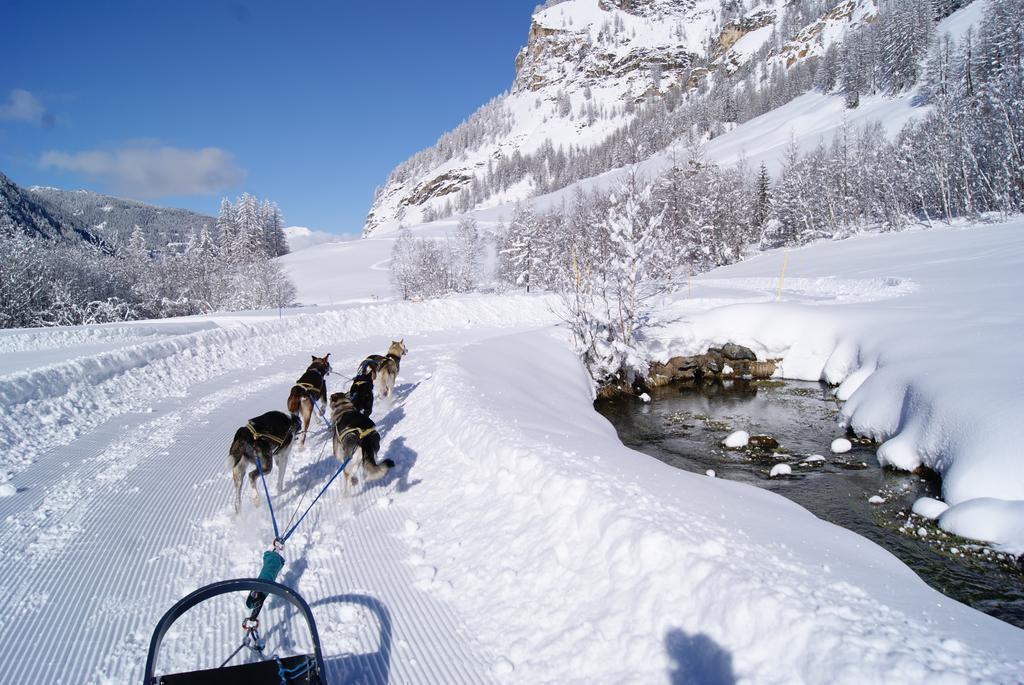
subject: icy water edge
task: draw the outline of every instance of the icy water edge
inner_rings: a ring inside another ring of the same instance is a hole
[[[944,533],[932,522],[910,513],[913,502],[921,496],[939,497],[939,483],[936,477],[880,468],[875,455],[876,444],[855,440],[853,451],[836,456],[828,450],[832,440],[843,435],[836,422],[838,406],[827,386],[813,382],[737,381],[699,387],[674,385],[656,390],[648,404],[630,396],[597,402],[594,407],[614,425],[623,443],[675,467],[704,475],[710,468],[720,477],[768,489],[798,503],[820,518],[859,533],[896,555],[932,587],[959,601],[1024,629],[1024,574],[1014,559],[985,546]],[[780,446],[772,450],[728,450],[720,443],[734,429],[775,438]],[[792,476],[769,479],[773,464],[790,464]],[[803,461],[813,455],[824,456],[824,461]],[[876,495],[884,499],[882,504],[868,503]]]

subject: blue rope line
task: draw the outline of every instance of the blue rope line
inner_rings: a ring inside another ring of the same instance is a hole
[[[323,495],[334,480],[340,475],[351,459],[351,457],[344,461],[332,477],[327,482],[323,487],[320,492],[311,502],[302,515],[286,532],[283,537],[278,536],[282,543],[286,542],[288,538],[292,535],[316,503]],[[275,524],[275,535],[276,533],[276,522]]]
[[[280,538],[277,521],[269,491],[261,465],[261,459],[258,454],[255,460],[258,471],[261,479],[271,515],[276,540]]]
[[[313,661],[308,658],[303,662],[291,668],[285,668],[280,658],[275,657],[278,668],[278,675],[281,685],[287,685],[289,681],[305,674],[313,669]]]
[[[330,424],[326,416],[325,410],[322,408],[321,404],[311,398],[310,398],[317,413],[324,426],[329,428]]]
[[[299,519],[292,525],[288,529],[283,536],[280,533],[267,483],[261,465],[261,459],[257,457],[256,462],[258,473],[259,473],[270,512],[275,535],[275,541],[280,541],[283,545],[287,540],[295,531],[308,514],[311,509],[324,494],[328,488],[333,482],[343,471],[351,459],[351,457],[345,460],[323,487],[319,493],[310,503]]]

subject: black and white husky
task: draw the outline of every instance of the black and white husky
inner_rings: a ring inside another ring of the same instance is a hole
[[[256,481],[259,476],[259,471],[256,467],[259,458],[259,466],[265,475],[269,475],[275,463],[278,467],[277,493],[282,492],[288,460],[296,434],[303,428],[298,414],[288,414],[278,411],[270,411],[248,421],[246,425],[237,429],[229,450],[228,461],[235,487],[234,505],[236,514],[240,508],[242,482],[248,465],[254,467],[249,476],[254,504],[259,504],[259,491]]]
[[[346,481],[350,488],[358,484],[358,471],[361,466],[367,481],[374,481],[384,477],[395,464],[392,460],[386,459],[379,464],[375,460],[380,447],[380,437],[372,420],[357,410],[345,393],[335,393],[330,396],[331,417],[333,432],[333,451],[335,458],[341,462],[351,458],[344,471]]]

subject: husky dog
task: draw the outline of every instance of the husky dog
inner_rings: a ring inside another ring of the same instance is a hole
[[[287,410],[293,414],[301,411],[302,421],[302,434],[300,440],[300,445],[304,445],[315,402],[324,400],[327,396],[327,391],[325,378],[331,371],[328,354],[321,358],[312,355],[312,362],[303,374],[292,387],[287,402]]]
[[[376,456],[380,448],[380,438],[371,419],[358,411],[345,393],[335,393],[330,396],[331,417],[333,430],[333,453],[336,459],[342,462],[351,457],[344,471],[346,481],[351,488],[358,484],[357,470],[362,466],[367,481],[374,481],[384,477],[395,464],[392,460],[386,459],[378,465],[376,461]]]
[[[403,340],[393,341],[385,355],[370,355],[359,365],[359,375],[370,373],[374,379],[378,397],[388,397],[393,390],[400,367],[401,359],[408,351]]]
[[[357,411],[366,416],[370,416],[372,412],[374,397],[373,390],[374,380],[373,375],[368,373],[354,376],[350,388],[348,395],[352,403]]]
[[[231,470],[235,488],[234,508],[237,514],[240,508],[242,483],[247,463],[254,467],[249,476],[253,492],[254,504],[259,502],[259,495],[256,483],[259,473],[256,460],[259,459],[259,467],[265,475],[271,474],[275,461],[278,466],[277,493],[282,491],[289,456],[295,435],[301,428],[301,423],[297,414],[293,413],[289,415],[279,411],[270,411],[248,421],[247,425],[239,428],[235,434],[229,450],[228,465]]]

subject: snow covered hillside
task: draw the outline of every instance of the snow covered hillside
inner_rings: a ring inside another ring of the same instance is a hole
[[[710,162],[725,166],[744,162],[751,170],[763,163],[773,178],[779,174],[789,142],[794,139],[801,154],[807,154],[820,144],[830,144],[843,126],[852,131],[877,121],[891,139],[904,125],[927,114],[931,107],[922,104],[916,88],[898,96],[873,95],[862,96],[856,109],[846,109],[842,95],[824,93],[817,90],[803,94],[766,113],[744,122],[692,149],[684,139],[677,140],[667,148],[644,156],[635,166],[641,178],[650,180],[683,161],[693,152]],[[517,191],[498,195],[466,212],[484,227],[494,227],[500,222],[507,224],[512,217],[515,201],[526,199],[537,212],[550,211],[571,204],[578,190],[610,192],[620,185],[630,170],[620,166],[571,183],[560,189],[530,196],[532,188],[518,187]],[[936,23],[935,34],[960,39],[971,29],[976,30],[986,11],[987,0],[976,0]],[[373,229],[376,236],[384,235],[398,227],[397,221]],[[416,213],[403,214],[405,222],[415,224]],[[760,29],[740,39],[737,44],[760,35]],[[538,124],[538,132],[546,130],[549,123]],[[839,36],[832,27],[831,41]],[[451,220],[432,224],[453,224]],[[747,15],[757,15],[752,9]]]
[[[245,500],[241,515],[232,515],[225,455],[231,434],[251,416],[279,407],[312,353],[331,352],[336,371],[347,375],[365,355],[402,336],[409,347],[394,398],[373,408],[383,436],[381,455],[398,464],[387,480],[350,492],[333,488],[288,545],[283,580],[310,600],[319,623],[332,682],[962,682],[1017,683],[1024,668],[1024,632],[937,594],[885,550],[767,491],[683,472],[622,447],[610,425],[591,409],[591,387],[546,296],[462,296],[417,303],[384,301],[381,265],[389,240],[312,247],[281,259],[311,302],[350,302],[297,310],[89,327],[4,331],[0,336],[1,537],[6,551],[0,606],[0,682],[138,682],[151,627],[176,599],[204,582],[254,574],[272,534],[267,510]],[[907,467],[915,456],[945,473],[952,513],[970,500],[982,506],[978,521],[1018,523],[994,511],[1024,502],[1011,426],[1024,409],[1019,377],[1010,373],[1024,323],[1013,299],[1024,279],[1024,223],[861,237],[791,250],[780,302],[774,302],[782,254],[774,253],[709,273],[672,300],[670,314],[687,318],[662,330],[665,355],[727,337],[782,358],[785,375],[839,381],[850,425],[889,441],[882,454]],[[240,640],[241,598],[202,614],[169,638],[160,670],[219,664]],[[316,438],[294,455],[277,509],[287,514],[336,468]],[[270,648],[286,650],[301,637],[276,631]],[[271,624],[285,615],[273,604],[265,615]]]
[[[569,0],[547,4],[534,14],[525,46],[516,58],[516,77],[509,91],[493,99],[429,149],[421,151],[395,169],[377,193],[364,227],[364,235],[377,234],[465,211],[509,203],[545,192],[543,185],[560,185],[568,152],[593,149],[637,119],[641,104],[678,99],[680,92],[708,86],[718,72],[731,75],[741,66],[764,77],[773,69],[789,69],[809,58],[819,57],[849,30],[870,23],[878,12],[873,0],[848,0],[840,3],[763,1],[745,11],[717,0]],[[591,176],[611,167],[592,169]],[[646,148],[644,156],[658,151]]]
[[[750,346],[765,358],[782,358],[781,376],[838,384],[837,397],[844,401],[841,420],[858,434],[880,441],[879,462],[909,471],[925,465],[943,476],[943,496],[950,507],[939,519],[940,526],[961,536],[995,542],[1014,554],[1024,554],[1024,470],[1014,417],[1024,411],[1024,380],[1008,371],[1019,353],[1024,321],[1018,301],[1020,270],[1024,260],[1024,221],[993,226],[949,228],[852,238],[838,243],[820,243],[800,250],[772,252],[710,273],[697,281],[711,287],[749,287],[755,304],[707,309],[706,302],[680,299],[669,314],[685,317],[661,333],[665,342],[662,355],[703,351],[710,343],[727,338]],[[775,299],[785,260],[784,297]]]

